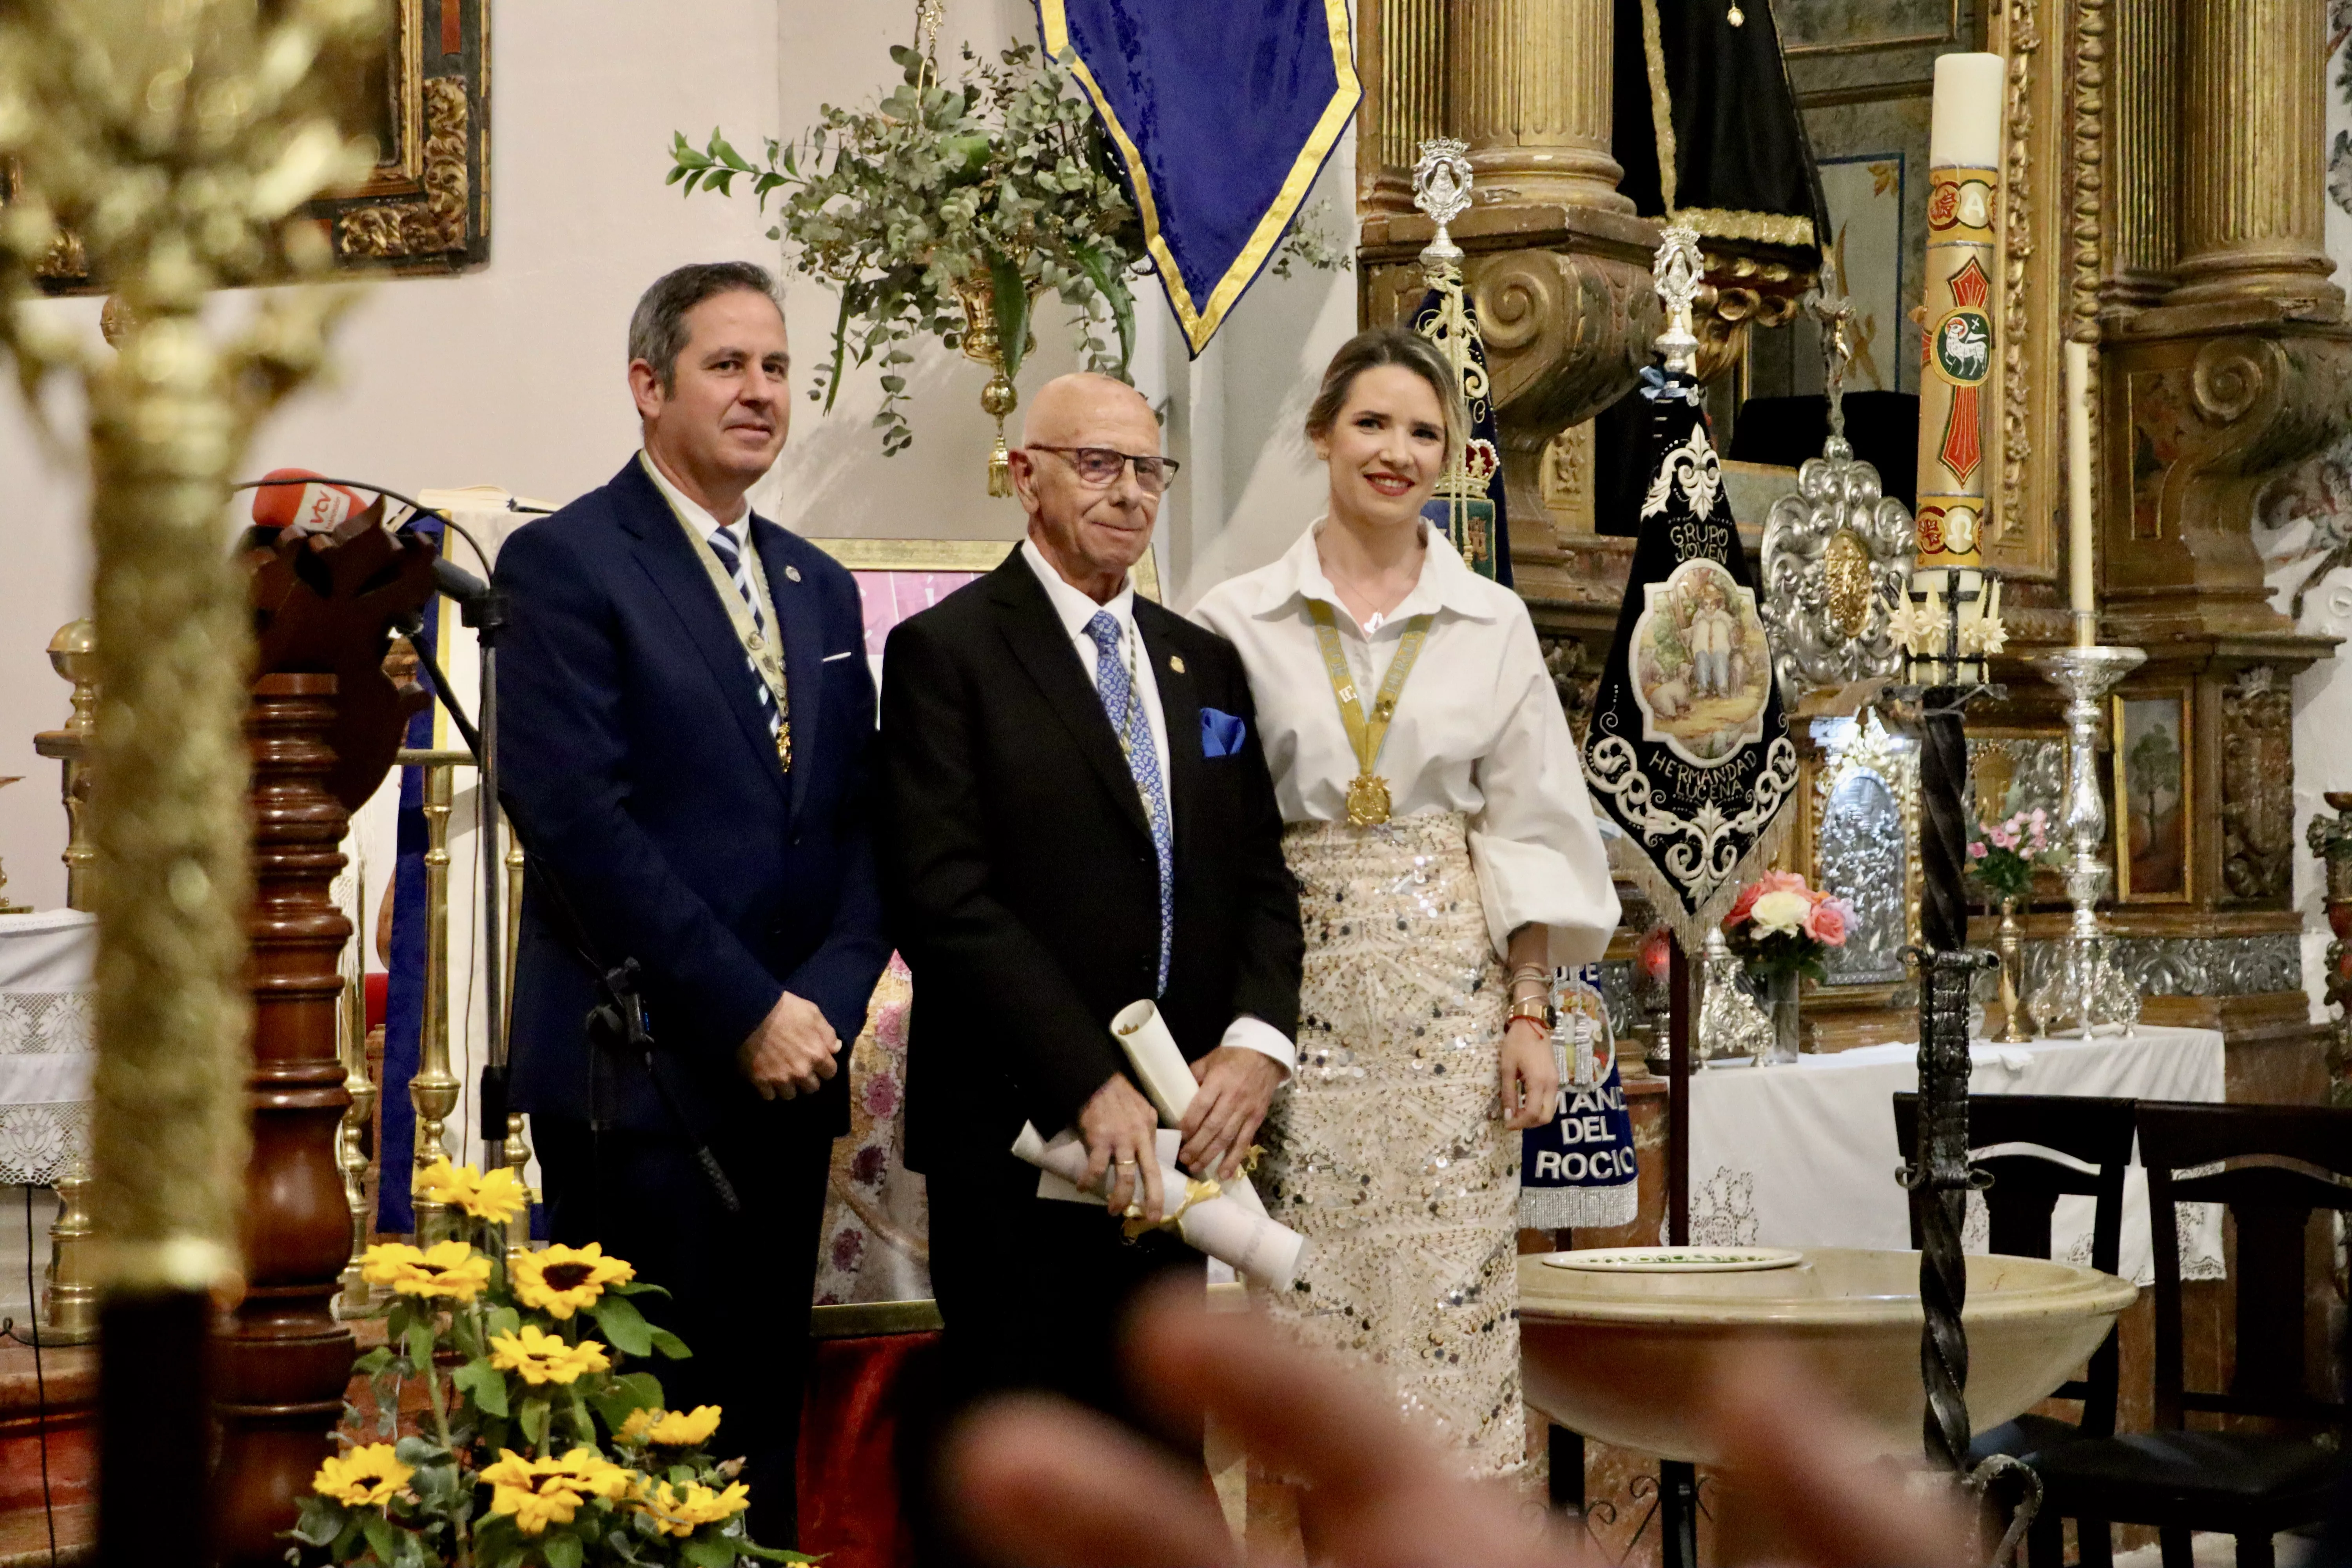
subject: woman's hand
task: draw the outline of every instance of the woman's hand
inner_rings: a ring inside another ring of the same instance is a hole
[[[1507,1130],[1522,1131],[1546,1124],[1556,1113],[1560,1084],[1557,1064],[1549,1034],[1538,1020],[1515,1016],[1507,1021],[1500,1056],[1500,1091]]]

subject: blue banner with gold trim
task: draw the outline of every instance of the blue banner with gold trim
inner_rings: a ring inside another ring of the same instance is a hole
[[[1094,104],[1131,184],[1150,258],[1194,356],[1201,353],[1274,251],[1346,128],[1361,93],[1353,65],[1347,0],[1037,0],[1045,51],[1074,76]]]

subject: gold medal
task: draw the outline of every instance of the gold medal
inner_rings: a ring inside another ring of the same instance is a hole
[[[1409,620],[1372,706],[1372,718],[1367,721],[1328,605],[1310,599],[1308,607],[1343,723],[1359,763],[1359,773],[1348,786],[1346,800],[1347,821],[1357,829],[1384,825],[1391,820],[1394,805],[1387,781],[1372,771],[1407,678],[1425,641],[1433,617],[1424,613]]]
[[[776,736],[776,749],[782,769],[789,773],[793,761],[793,748],[790,724],[788,719],[781,724]]]

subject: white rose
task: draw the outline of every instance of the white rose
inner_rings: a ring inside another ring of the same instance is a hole
[[[1750,910],[1751,924],[1759,936],[1798,932],[1811,907],[1808,898],[1796,892],[1782,890],[1764,894],[1756,900]]]

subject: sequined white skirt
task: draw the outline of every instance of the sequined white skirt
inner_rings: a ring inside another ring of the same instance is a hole
[[[1520,1134],[1504,1129],[1496,1079],[1507,989],[1492,950],[1460,813],[1424,813],[1365,830],[1337,824],[1294,824],[1285,829],[1286,858],[1299,880],[1306,939],[1297,1075],[1267,1119],[1260,1185],[1273,1216],[1308,1237],[1307,1258],[1294,1288],[1266,1304],[1301,1339],[1372,1370],[1408,1417],[1430,1426],[1465,1456],[1469,1474],[1515,1474],[1525,1461],[1515,1265]]]

